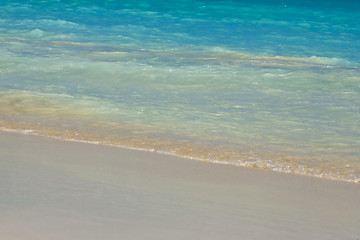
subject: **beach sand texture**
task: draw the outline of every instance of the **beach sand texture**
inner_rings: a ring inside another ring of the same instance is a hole
[[[78,239],[253,239],[360,239],[360,185],[356,184],[233,166],[208,163],[153,153],[89,144],[62,141],[49,138],[0,131],[0,239],[9,240]]]

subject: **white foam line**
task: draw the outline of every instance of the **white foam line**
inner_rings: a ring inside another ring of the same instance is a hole
[[[125,149],[140,151],[150,152],[187,159],[205,162],[216,164],[220,164],[251,168],[255,168],[290,174],[302,175],[303,176],[313,177],[331,180],[348,182],[353,183],[360,183],[360,177],[357,177],[351,174],[351,178],[345,178],[337,176],[333,176],[330,174],[322,173],[318,174],[311,171],[311,170],[315,171],[311,168],[305,170],[305,168],[300,169],[296,169],[292,170],[290,166],[280,166],[283,164],[276,165],[272,160],[268,159],[261,159],[257,158],[253,161],[249,160],[225,161],[223,161],[211,158],[203,158],[185,155],[181,155],[168,151],[162,149],[150,148],[143,148],[124,145],[113,144],[97,141],[86,140],[75,138],[69,138],[58,136],[54,136],[46,134],[39,133],[31,129],[12,129],[4,127],[0,127],[0,131],[18,133],[28,135],[38,136],[51,138],[63,141],[77,142],[80,143],[100,145],[106,146],[117,147]]]

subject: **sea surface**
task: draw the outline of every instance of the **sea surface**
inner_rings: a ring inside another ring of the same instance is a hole
[[[360,181],[360,1],[356,1],[234,0],[217,1],[179,0],[170,1],[148,0],[133,1],[125,0],[1,0],[0,5],[0,129],[53,137],[69,140],[119,146],[158,152],[218,163],[231,164],[354,182]]]

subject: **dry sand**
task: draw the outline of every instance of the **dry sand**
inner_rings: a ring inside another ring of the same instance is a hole
[[[231,166],[207,163],[147,152],[143,152],[104,146],[62,141],[48,138],[4,132],[0,132],[0,239],[6,240],[109,239],[278,239],[360,239],[360,184],[348,183]]]

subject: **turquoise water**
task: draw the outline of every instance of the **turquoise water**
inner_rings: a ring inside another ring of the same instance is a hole
[[[274,170],[356,182],[360,180],[360,31],[360,3],[356,1],[219,1],[207,1],[181,0],[165,2],[159,1],[60,1],[3,1],[0,5],[0,122],[2,129],[16,129],[49,136],[152,150],[210,161],[238,165],[265,168]]]

